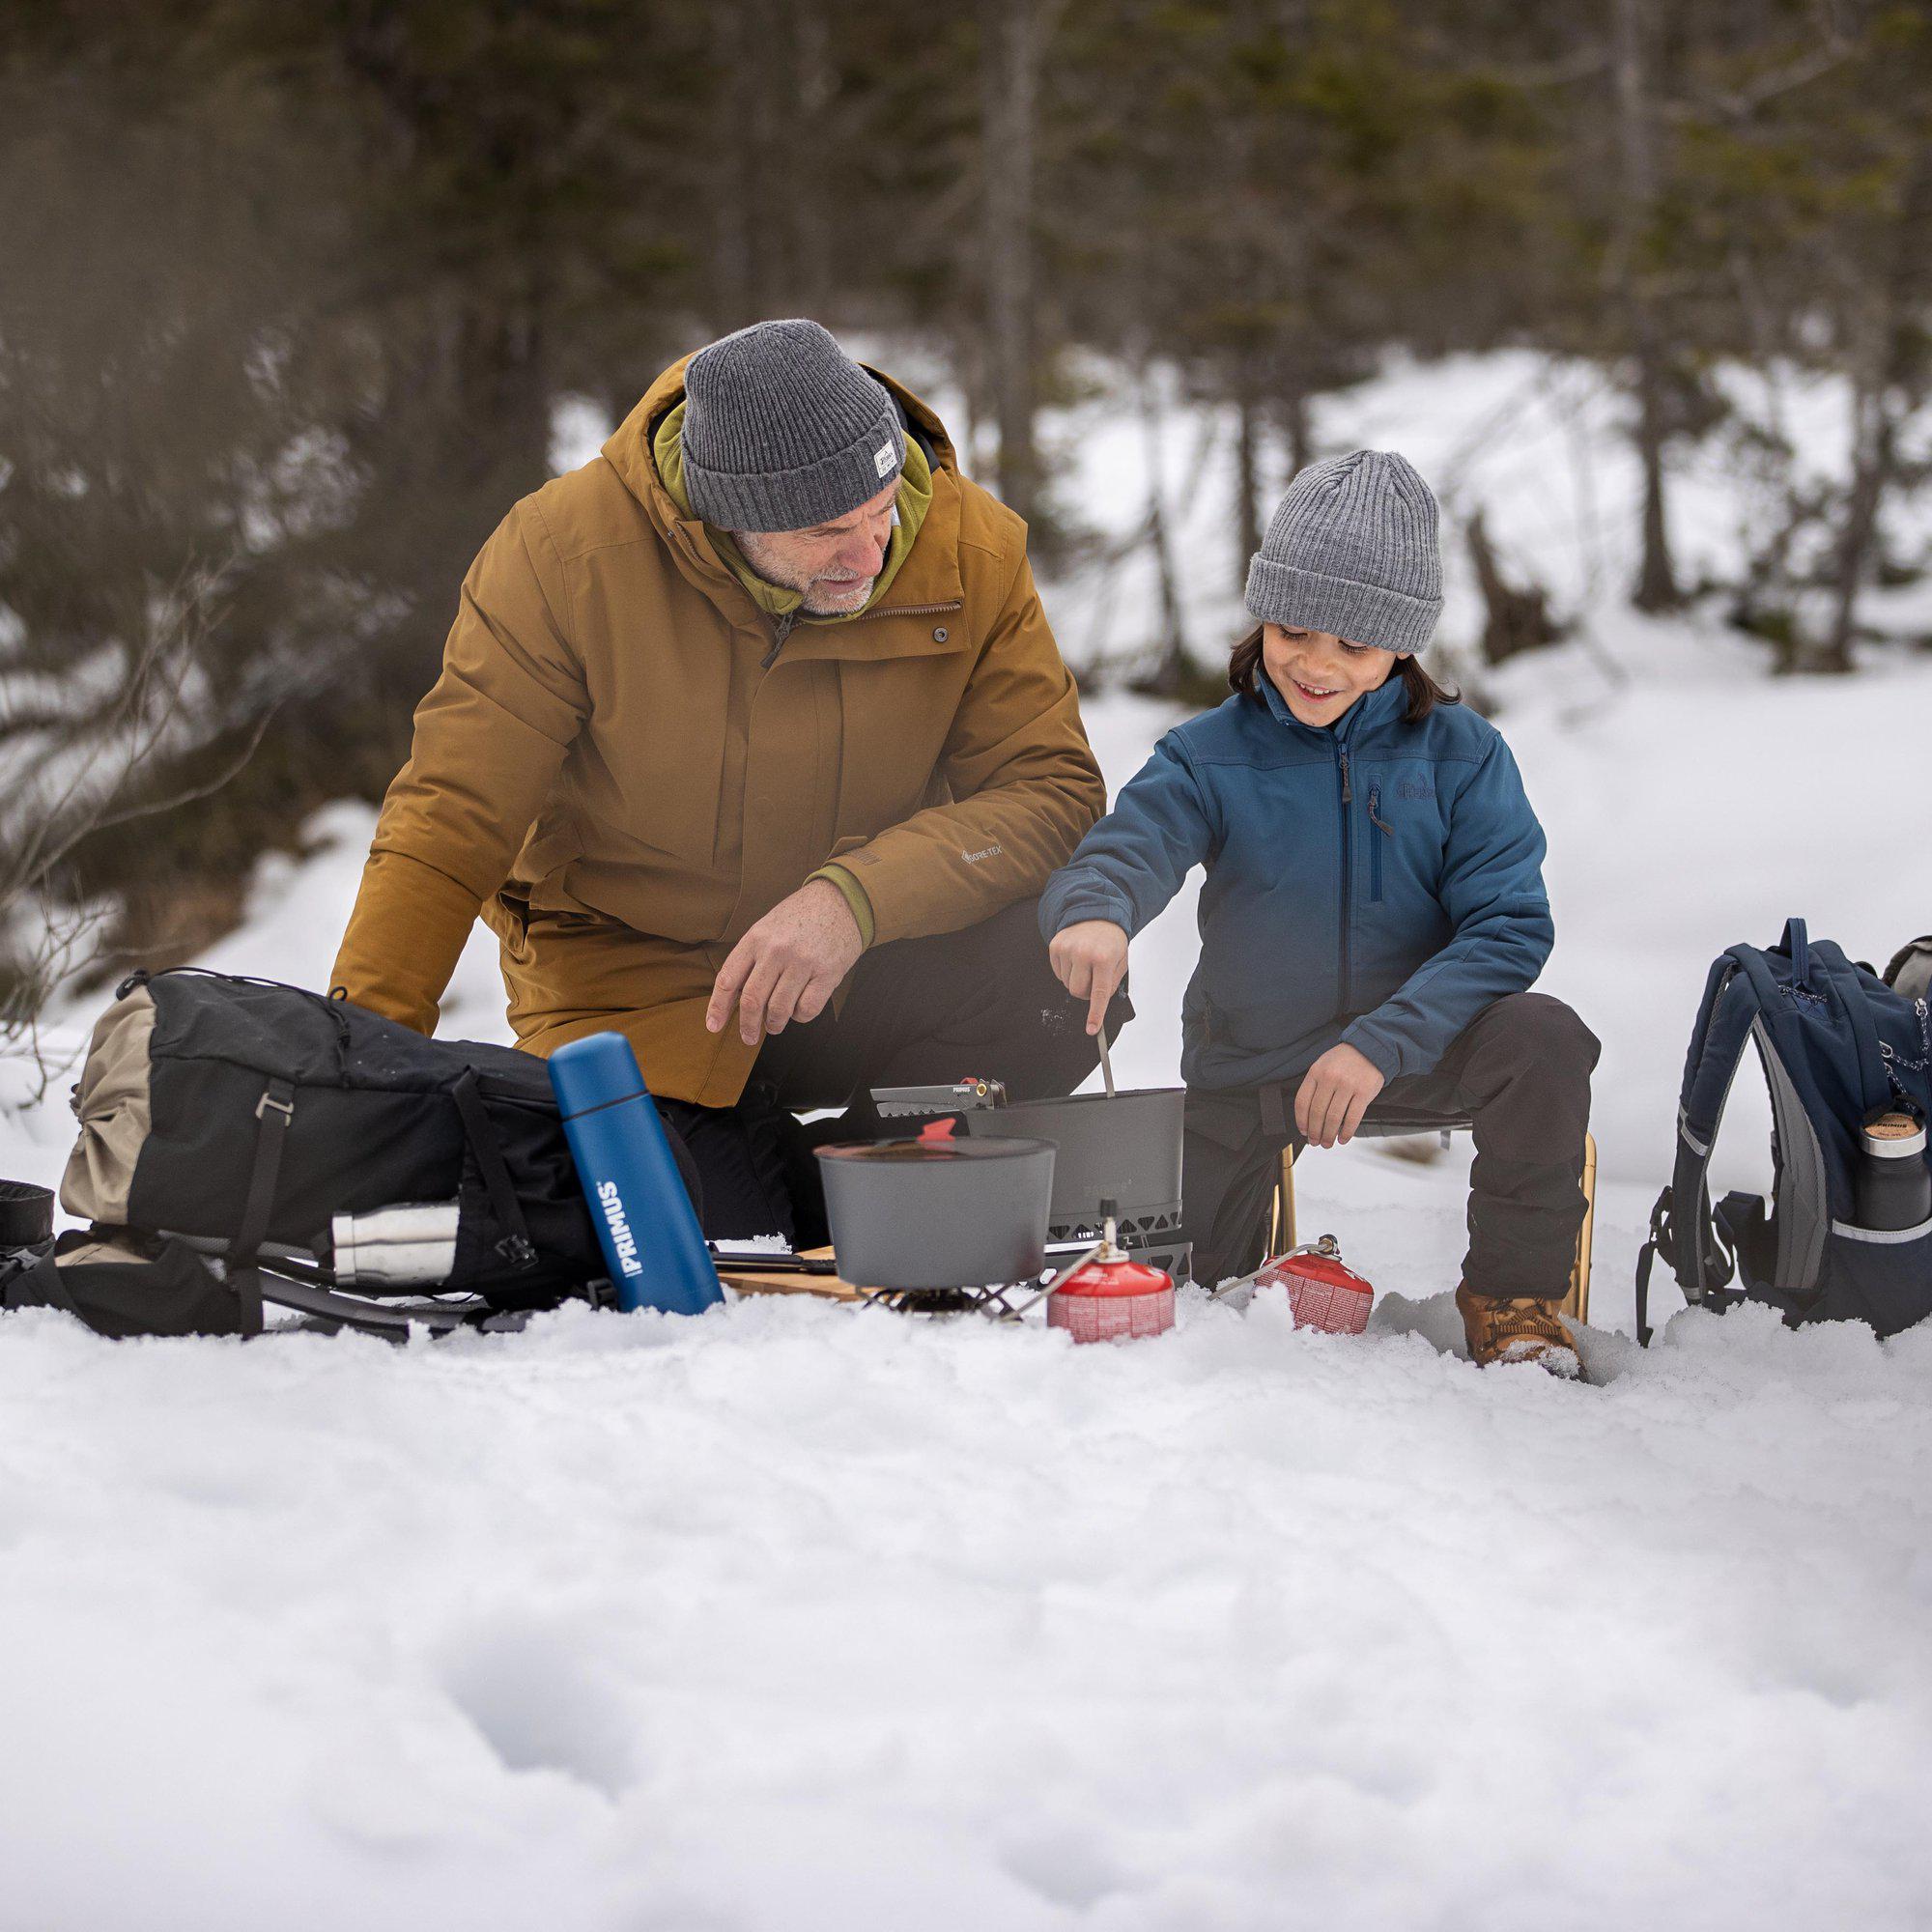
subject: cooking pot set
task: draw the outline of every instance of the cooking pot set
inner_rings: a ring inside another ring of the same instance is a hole
[[[1179,1228],[1180,1195],[1182,1088],[1131,1091],[969,1109],[958,1117],[938,1119],[911,1137],[818,1149],[835,1252],[842,1278],[862,1287],[897,1290],[962,1289],[1033,1281],[1044,1270],[1049,1239],[1068,1239],[1100,1227],[1102,1201],[1114,1203],[1123,1229]]]

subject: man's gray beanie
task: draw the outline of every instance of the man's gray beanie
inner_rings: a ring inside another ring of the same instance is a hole
[[[716,528],[758,532],[788,532],[847,516],[898,477],[904,463],[904,434],[896,408],[885,388],[841,351],[826,328],[807,319],[757,323],[707,346],[690,358],[685,375],[687,409],[681,436],[684,482],[691,508]]]
[[[1263,622],[1329,633],[1347,640],[1402,653],[1416,653],[1430,640],[1442,608],[1437,504],[1426,482],[1406,459],[1392,452],[1361,450],[1310,465],[1295,475],[1273,516],[1261,550],[1251,560],[1245,594],[1247,611]]]

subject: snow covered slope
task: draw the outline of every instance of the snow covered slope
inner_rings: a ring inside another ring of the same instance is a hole
[[[1300,1180],[1305,1231],[1332,1229],[1383,1294],[1366,1338],[1297,1335],[1280,1308],[1185,1305],[1174,1335],[1085,1350],[1043,1329],[915,1321],[793,1300],[745,1301],[695,1322],[564,1313],[523,1334],[397,1350],[357,1338],[109,1345],[40,1313],[0,1321],[0,1926],[29,1928],[609,1928],[612,1931],[1280,1932],[1282,1928],[1917,1927],[1932,1920],[1932,1652],[1930,1334],[1785,1333],[1767,1318],[1681,1316],[1647,1357],[1627,1339],[1632,1258],[1668,1153],[1677,1072],[1705,963],[1733,939],[1770,942],[1791,911],[1867,957],[1932,924],[1932,867],[1872,830],[1868,783],[1932,735],[1932,667],[1906,658],[1841,684],[1768,680],[1754,649],[1695,623],[1647,626],[1601,603],[1584,637],[1498,679],[1502,719],[1549,834],[1559,946],[1544,984],[1576,1003],[1605,1042],[1595,1112],[1604,1163],[1588,1389],[1460,1360],[1452,1312],[1468,1151],[1421,1166],[1365,1148],[1309,1156]],[[352,898],[371,816],[340,806],[316,821],[314,855],[263,867],[249,923],[207,963],[320,983]],[[1192,942],[1192,890],[1138,943],[1123,1078],[1172,1080]],[[1468,443],[1508,371],[1436,382],[1400,370],[1348,407]],[[0,1171],[52,1180],[71,1137],[62,1079],[42,1102],[0,1112]],[[1173,713],[1119,694],[1088,707],[1111,783],[1130,776]],[[501,1037],[501,993],[482,937],[458,973],[448,1030]],[[1719,1175],[1733,1183],[1766,1178],[1764,1107],[1742,1080]],[[1532,474],[1515,476],[1506,535],[1540,507]],[[1201,596],[1202,644],[1228,616]],[[77,1048],[92,1002],[56,1028]]]

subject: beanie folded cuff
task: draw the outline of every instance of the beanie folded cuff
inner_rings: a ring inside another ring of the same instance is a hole
[[[1251,561],[1244,599],[1247,611],[1260,622],[1329,633],[1345,640],[1406,654],[1417,653],[1428,643],[1439,618],[1443,600],[1419,598],[1386,587],[1350,579],[1330,576],[1274,561],[1259,552]]]
[[[847,516],[898,479],[904,465],[905,439],[895,407],[888,396],[874,424],[851,445],[803,468],[755,473],[733,473],[709,468],[694,452],[688,429],[683,447],[683,477],[691,508],[706,523],[721,530],[776,533],[801,529]],[[891,462],[881,468],[881,453],[890,448]]]

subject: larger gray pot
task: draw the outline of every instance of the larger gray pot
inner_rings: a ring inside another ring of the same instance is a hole
[[[1184,1088],[1167,1088],[1026,1101],[964,1113],[965,1129],[976,1140],[1015,1135],[1051,1141],[1058,1147],[1049,1224],[1056,1231],[1098,1227],[1100,1201],[1114,1199],[1122,1228],[1147,1232],[1179,1225]]]
[[[1024,1138],[979,1142],[939,1137],[836,1145],[817,1149],[834,1247],[841,1278],[873,1289],[953,1289],[1031,1281],[1042,1271],[1055,1161],[1052,1144]]]

